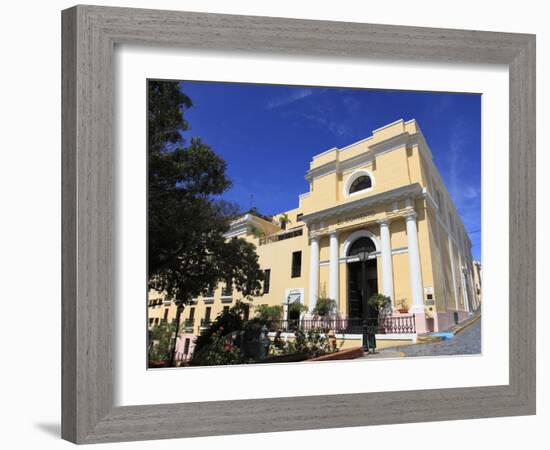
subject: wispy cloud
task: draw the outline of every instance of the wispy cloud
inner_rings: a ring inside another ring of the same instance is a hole
[[[329,119],[330,115],[316,112],[311,113],[300,113],[299,116],[324,127],[334,134],[341,136],[348,137],[352,135],[352,128],[346,124],[333,121]]]
[[[266,107],[269,111],[270,110],[286,106],[308,97],[314,94],[313,89],[304,88],[304,89],[293,90],[290,94],[278,97],[273,99],[269,101]]]
[[[450,133],[450,141],[446,158],[443,162],[446,168],[448,190],[466,228],[469,233],[474,247],[473,250],[474,254],[479,252],[479,232],[481,219],[480,214],[481,192],[480,185],[476,177],[472,177],[470,172],[472,168],[470,163],[471,153],[466,151],[471,142],[471,137],[468,124],[463,120],[457,120]]]

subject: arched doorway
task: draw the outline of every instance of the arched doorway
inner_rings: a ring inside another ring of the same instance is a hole
[[[355,240],[349,247],[347,254],[348,257],[357,257],[357,260],[347,263],[348,273],[348,318],[372,318],[376,315],[368,303],[368,299],[374,294],[378,292],[377,262],[376,257],[369,258],[370,255],[376,252],[376,245],[370,237],[363,236]]]

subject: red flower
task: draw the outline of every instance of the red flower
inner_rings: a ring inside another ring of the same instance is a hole
[[[222,331],[224,331],[224,327],[222,326],[220,326],[219,330]]]

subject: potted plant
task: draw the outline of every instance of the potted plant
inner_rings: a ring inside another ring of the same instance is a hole
[[[334,314],[336,307],[336,300],[326,297],[318,297],[314,308],[312,312],[314,316],[321,317],[328,317]]]
[[[286,230],[286,227],[289,222],[290,224],[290,220],[287,214],[285,213],[284,213],[279,216],[279,223],[282,230]]]
[[[399,313],[405,314],[409,312],[409,310],[405,298],[401,298],[401,299],[397,301],[398,309]]]

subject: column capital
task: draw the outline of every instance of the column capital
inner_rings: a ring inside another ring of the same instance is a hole
[[[309,240],[310,244],[312,242],[319,242],[320,238],[320,236],[316,235],[312,235],[314,236],[309,236]]]
[[[412,210],[409,210],[403,214],[403,216],[407,221],[416,220],[417,216],[417,215],[416,211]]]
[[[329,231],[329,236],[338,236],[340,234],[341,230],[334,229],[334,230]]]
[[[385,218],[377,220],[377,222],[381,227],[384,226],[389,226],[391,219],[389,218]]]

